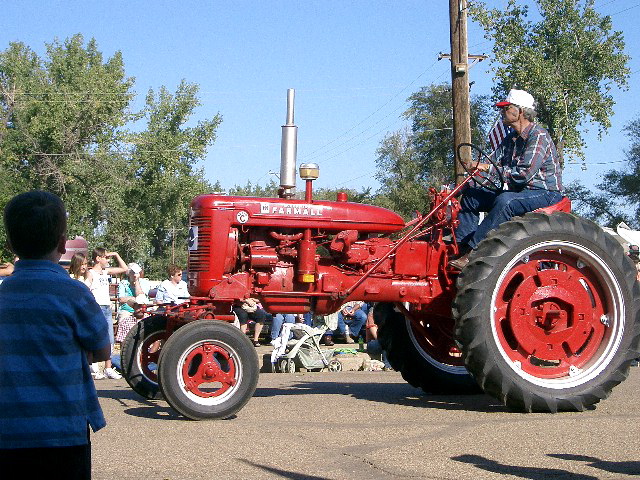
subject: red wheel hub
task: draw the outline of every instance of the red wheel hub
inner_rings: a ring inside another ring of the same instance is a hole
[[[606,311],[606,300],[599,286],[599,278],[592,269],[572,257],[552,251],[544,251],[530,255],[527,262],[518,262],[504,278],[499,286],[495,299],[493,320],[499,341],[509,359],[520,364],[521,370],[540,378],[556,378],[568,375],[570,367],[583,368],[598,351],[606,332],[606,327],[602,320]]]
[[[236,365],[232,355],[224,348],[212,343],[206,342],[195,347],[186,354],[181,370],[185,390],[200,397],[206,398],[219,396],[228,390],[236,384]]]
[[[464,365],[461,352],[456,346],[453,336],[454,326],[454,322],[451,318],[432,315],[427,318],[423,318],[415,316],[415,320],[410,322],[414,337],[422,350],[435,360],[445,365],[460,366]]]

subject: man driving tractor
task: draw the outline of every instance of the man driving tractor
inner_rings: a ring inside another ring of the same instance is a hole
[[[501,189],[484,186],[471,186],[466,189],[460,201],[461,209],[458,216],[459,226],[456,231],[456,239],[460,247],[460,256],[449,263],[452,267],[463,269],[469,261],[469,255],[486,236],[488,232],[515,216],[555,204],[563,198],[562,176],[561,167],[555,146],[548,131],[534,122],[536,114],[533,96],[523,90],[511,89],[505,100],[495,104],[500,110],[504,125],[512,129],[491,156],[495,164],[480,162],[477,166],[485,180],[484,185],[503,184]],[[479,224],[479,212],[488,212],[484,220]]]

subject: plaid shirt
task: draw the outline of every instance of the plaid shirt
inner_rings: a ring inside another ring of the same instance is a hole
[[[548,132],[538,125],[531,123],[520,135],[515,131],[509,133],[491,156],[496,159],[508,190],[513,191],[520,191],[526,189],[540,189],[563,192],[561,168],[555,146]],[[492,179],[499,181],[499,177],[495,167],[491,166],[488,173]]]

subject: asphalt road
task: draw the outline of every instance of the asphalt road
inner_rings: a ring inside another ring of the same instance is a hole
[[[594,410],[580,413],[541,414],[511,413],[488,396],[439,396],[427,395],[405,383],[397,372],[347,372],[333,373],[261,374],[255,397],[232,420],[196,422],[179,417],[163,400],[147,401],[130,390],[124,380],[104,380],[97,383],[108,426],[93,436],[93,479],[159,479],[405,479],[609,479],[636,478],[640,473],[640,403],[638,399],[640,368],[634,366],[628,379]]]

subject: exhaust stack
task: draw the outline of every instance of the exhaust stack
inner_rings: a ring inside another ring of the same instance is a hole
[[[282,198],[288,198],[293,196],[293,190],[296,186],[297,137],[297,127],[294,123],[294,107],[295,89],[288,89],[287,94],[287,115],[286,124],[282,126],[281,154],[280,183],[279,196]]]

